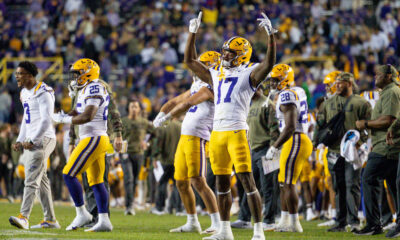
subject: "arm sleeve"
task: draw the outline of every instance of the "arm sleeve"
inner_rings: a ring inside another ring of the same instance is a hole
[[[313,144],[315,148],[317,146],[317,142],[319,131],[325,124],[326,122],[326,116],[325,107],[325,103],[322,103],[320,107],[319,111],[316,118],[316,122],[314,131],[313,140]]]
[[[399,105],[400,100],[397,95],[393,92],[391,92],[389,96],[387,96],[384,98],[382,98],[382,105],[383,107],[381,115],[388,115],[396,118],[398,114],[400,111],[400,103]]]
[[[116,104],[115,99],[112,92],[108,89],[107,88],[110,98],[109,107],[108,105],[109,114],[111,121],[113,133],[114,133],[116,137],[118,137],[122,136],[122,124],[121,117]]]
[[[270,144],[271,145],[278,139],[279,135],[280,135],[278,122],[276,116],[275,106],[271,103],[269,103],[268,112],[268,116],[266,116],[268,120],[268,128],[270,132],[271,139]]]
[[[25,115],[22,120],[22,121],[19,134],[16,140],[16,142],[20,142],[22,143],[25,139],[26,134],[26,130]]]
[[[367,100],[366,103],[364,103],[361,109],[360,119],[369,120],[371,118],[371,114],[372,108],[369,102]],[[368,131],[360,131],[360,138],[359,143],[360,145],[368,140],[368,134],[365,133]]]
[[[50,93],[46,92],[45,92],[40,95],[37,98],[39,104],[40,118],[39,128],[37,130],[34,134],[31,140],[36,145],[40,144],[43,136],[47,128],[52,124],[51,120],[51,116],[54,111],[54,102],[52,97]]]

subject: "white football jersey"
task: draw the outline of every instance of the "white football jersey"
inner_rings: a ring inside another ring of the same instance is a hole
[[[376,103],[379,99],[379,92],[375,90],[376,91],[365,91],[360,95],[371,104],[372,109],[373,109]]]
[[[85,108],[90,105],[94,105],[98,107],[97,113],[96,114],[92,121],[81,125],[79,125],[79,137],[81,140],[88,137],[103,136],[107,136],[107,126],[108,106],[110,99],[106,87],[100,83],[96,80],[92,81],[78,92],[78,98],[76,107],[76,111],[80,114],[84,112]]]
[[[20,95],[20,99],[24,108],[23,125],[21,131],[25,135],[23,136],[20,134],[17,141],[23,142],[24,141],[30,140],[36,143],[41,142],[42,138],[46,137],[55,139],[55,130],[50,120],[46,126],[41,126],[41,116],[50,117],[54,112],[54,104],[55,100],[54,93],[53,89],[44,83],[39,81],[36,86],[29,90],[25,88],[22,89]]]
[[[224,68],[220,65],[210,69],[211,77],[212,75],[214,98],[215,109],[213,129],[215,131],[227,131],[249,129],[246,121],[250,105],[251,99],[256,89],[251,85],[250,76],[251,73],[258,64],[249,63],[235,68]]]
[[[188,110],[182,123],[181,132],[182,135],[187,135],[196,136],[209,141],[210,135],[210,131],[211,133],[213,125],[214,109],[214,102],[206,101],[191,107],[189,110]],[[191,96],[198,92],[201,88],[206,87],[211,89],[210,85],[203,82],[195,76],[194,80],[190,88]]]
[[[285,126],[284,115],[280,108],[281,105],[290,104],[295,104],[297,109],[298,118],[296,121],[296,125],[295,132],[307,133],[308,127],[308,121],[307,116],[308,110],[307,97],[305,92],[302,88],[298,87],[290,87],[292,88],[285,89],[279,92],[276,108],[276,115],[279,121],[279,129],[281,133]]]

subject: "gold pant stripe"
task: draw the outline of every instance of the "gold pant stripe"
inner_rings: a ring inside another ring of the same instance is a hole
[[[96,148],[99,142],[100,138],[99,136],[95,137],[92,137],[91,140],[88,145],[81,153],[78,158],[75,162],[74,166],[71,168],[69,176],[74,176],[78,173],[89,157]]]
[[[286,163],[286,169],[288,170],[285,175],[285,182],[286,184],[290,184],[292,182],[295,164],[295,161],[299,152],[300,148],[300,135],[299,133],[295,133],[293,137],[293,142],[290,154]]]

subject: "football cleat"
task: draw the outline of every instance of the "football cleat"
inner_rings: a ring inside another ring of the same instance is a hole
[[[188,232],[196,232],[201,233],[201,227],[199,222],[195,222],[197,223],[187,223],[184,225],[177,228],[171,229],[170,231],[171,233]]]
[[[75,230],[81,227],[82,227],[88,223],[91,222],[93,217],[92,216],[90,213],[86,212],[85,214],[81,214],[76,216],[72,222],[66,229],[68,231]]]
[[[57,222],[59,221],[46,221],[44,220],[39,223],[39,224],[31,226],[30,228],[33,229],[45,228],[49,228],[60,229],[61,227],[59,223]]]
[[[106,219],[100,221],[100,220],[91,228],[90,229],[86,229],[85,232],[107,232],[112,231],[113,227],[109,219],[110,218],[106,218]]]
[[[204,237],[203,240],[234,240],[233,234],[232,231],[228,232],[224,231],[225,232],[220,231],[222,232],[219,232],[208,237]]]
[[[17,228],[24,229],[29,229],[29,223],[28,219],[21,214],[20,213],[17,217],[11,216],[9,219],[10,224],[17,227]]]
[[[214,234],[218,232],[219,228],[218,226],[211,226],[205,230],[200,233],[202,234]]]

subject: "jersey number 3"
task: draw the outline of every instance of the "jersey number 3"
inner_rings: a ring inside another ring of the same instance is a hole
[[[234,87],[237,83],[238,79],[238,77],[229,77],[224,80],[219,81],[217,99],[217,103],[218,105],[221,101],[221,88],[223,83],[230,83],[230,85],[226,95],[224,99],[224,103],[231,102],[231,95]]]

